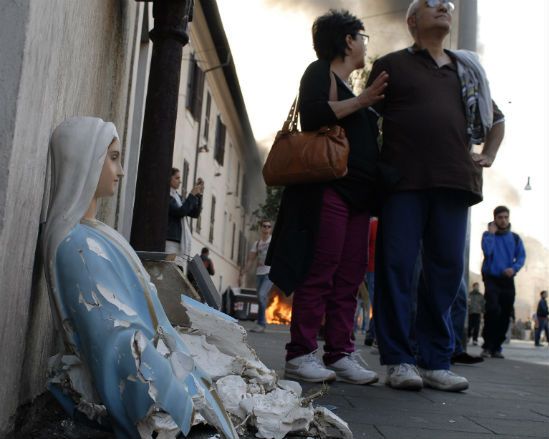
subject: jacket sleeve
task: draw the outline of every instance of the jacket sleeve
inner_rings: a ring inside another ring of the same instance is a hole
[[[209,261],[209,263],[207,269],[208,273],[213,276],[215,274],[215,270],[213,262],[210,258]]]
[[[193,218],[197,218],[200,214],[202,206],[202,196],[189,194],[186,199],[180,207],[178,207],[174,199],[170,196],[169,211],[169,215],[180,218],[187,216]]]
[[[493,125],[495,125],[499,123],[505,122],[505,116],[494,101],[492,101],[493,111]]]
[[[482,249],[485,257],[491,256],[493,254],[495,242],[495,235],[490,233],[486,231],[486,232],[483,233],[482,240]]]
[[[328,103],[331,80],[330,73],[330,65],[327,61],[318,60],[309,65],[301,80],[299,95],[300,99],[299,108],[300,118],[302,129],[306,131],[310,131],[317,130],[324,126],[334,125],[337,121],[336,115]]]
[[[513,268],[516,274],[521,268],[522,268],[525,262],[526,256],[525,249],[521,238],[519,237],[515,251]]]

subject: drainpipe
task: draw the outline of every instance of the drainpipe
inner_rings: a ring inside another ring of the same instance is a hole
[[[188,42],[187,26],[192,17],[193,0],[155,0],[153,4],[154,27],[149,34],[153,44],[139,161],[131,236],[130,242],[137,251],[164,251],[168,219],[169,193],[169,178],[172,165],[176,126],[182,55],[183,48]]]
[[[478,13],[477,0],[468,0],[459,3],[459,24],[458,45],[458,49],[464,49],[472,51],[477,51],[477,17]],[[470,221],[471,217],[469,208],[467,234],[466,234],[465,257],[465,277],[468,287],[469,283],[469,271],[470,237],[470,230],[471,226]]]

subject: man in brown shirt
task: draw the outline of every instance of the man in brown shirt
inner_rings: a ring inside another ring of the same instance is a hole
[[[374,309],[376,329],[382,364],[387,365],[387,384],[395,388],[420,388],[424,385],[446,391],[461,391],[468,387],[468,380],[449,371],[454,342],[451,327],[450,308],[458,291],[464,267],[463,260],[468,207],[482,201],[482,168],[491,166],[504,135],[503,115],[492,101],[484,72],[475,55],[470,52],[444,50],[443,43],[451,28],[453,4],[444,0],[414,0],[407,13],[407,23],[415,44],[411,47],[386,55],[375,63],[370,77],[375,78],[382,71],[387,71],[389,78],[384,100],[375,107],[383,118],[383,143],[379,161],[387,168],[394,168],[400,179],[385,198],[379,222]],[[423,266],[417,298],[417,318],[413,319],[412,280],[417,256],[422,257]],[[481,155],[469,152],[472,144],[484,142]],[[417,356],[409,341],[413,333],[417,342]]]

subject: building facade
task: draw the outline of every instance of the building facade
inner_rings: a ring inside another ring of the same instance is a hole
[[[200,219],[191,221],[193,239],[192,254],[200,253],[201,247],[208,247],[216,269],[213,279],[215,285],[222,293],[228,286],[236,286],[239,281],[239,272],[245,261],[251,229],[255,219],[252,213],[265,198],[265,188],[261,174],[263,159],[254,138],[244,104],[229,46],[215,2],[204,1],[196,3],[190,31],[190,43],[185,48],[183,55],[180,95],[173,166],[181,170],[183,193],[188,193],[199,176],[205,181],[205,190],[203,198],[203,209]]]

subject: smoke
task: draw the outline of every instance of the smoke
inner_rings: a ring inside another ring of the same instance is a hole
[[[324,13],[331,9],[347,9],[362,19],[367,19],[370,17],[385,16],[389,17],[395,15],[401,20],[411,0],[302,0],[298,1],[292,0],[264,0],[265,4],[269,7],[282,9],[286,10],[301,11],[315,17]]]
[[[320,15],[326,12],[330,9],[351,9],[352,4],[357,2],[350,0],[302,0],[298,1],[292,0],[265,0],[266,5],[273,8],[277,8],[286,10],[303,11],[311,15]]]
[[[491,198],[501,200],[498,204],[504,204],[511,208],[520,206],[520,196],[518,190],[510,182],[507,176],[492,169],[488,175],[485,171],[485,182],[484,193]]]

